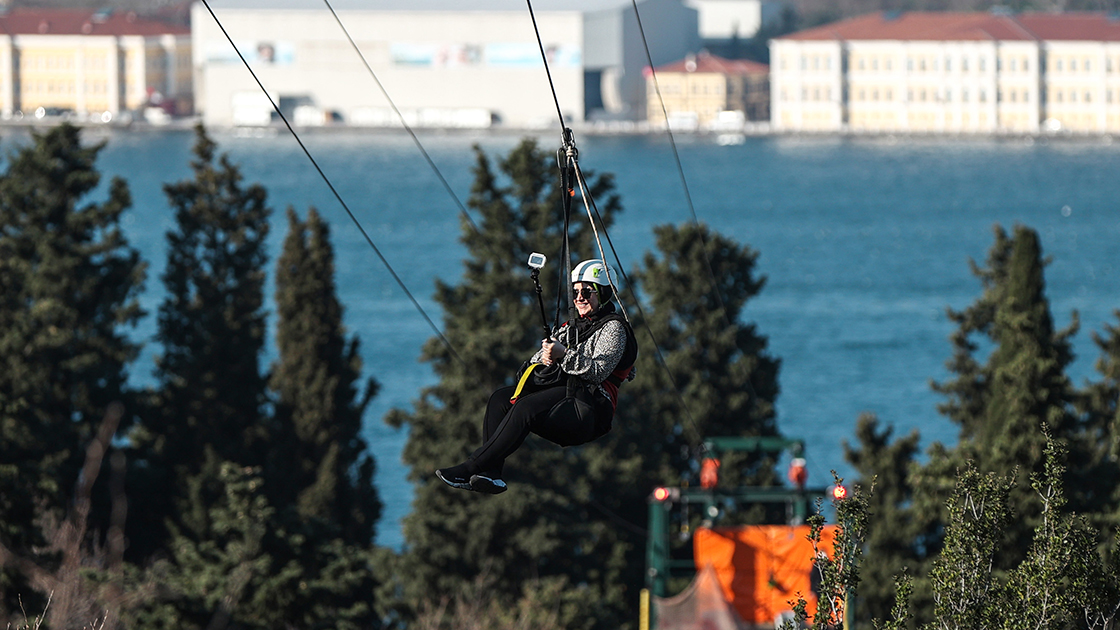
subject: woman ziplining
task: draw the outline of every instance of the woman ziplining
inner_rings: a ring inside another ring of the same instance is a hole
[[[508,489],[502,475],[505,460],[519,448],[529,433],[534,433],[562,447],[581,445],[594,440],[610,431],[618,400],[618,389],[623,381],[633,380],[637,347],[631,327],[616,310],[612,301],[614,297],[605,266],[600,259],[582,261],[571,273],[573,300],[578,317],[560,326],[550,337],[546,338],[523,370],[518,385],[499,388],[490,396],[483,422],[483,444],[463,463],[436,471],[437,478],[455,488],[498,495]]]

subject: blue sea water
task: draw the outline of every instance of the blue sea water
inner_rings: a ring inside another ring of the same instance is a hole
[[[696,215],[716,230],[759,251],[758,271],[768,279],[762,294],[748,304],[743,317],[770,340],[770,354],[781,359],[779,425],[784,434],[806,439],[810,484],[828,484],[831,469],[850,477],[842,452],[861,412],[874,412],[899,435],[918,429],[923,443],[956,441],[956,429],[935,408],[942,398],[931,391],[929,382],[946,379],[952,328],[945,308],[963,308],[980,296],[980,283],[970,272],[969,259],[982,263],[992,242],[992,225],[1026,224],[1040,233],[1045,254],[1053,259],[1046,272],[1047,290],[1058,326],[1067,326],[1075,309],[1083,325],[1074,342],[1078,358],[1071,371],[1076,383],[1094,377],[1092,365],[1098,353],[1088,334],[1116,321],[1120,306],[1120,145],[1102,139],[758,137],[739,145],[719,146],[712,138],[684,136],[676,139]],[[418,359],[420,347],[433,333],[369,247],[291,137],[280,132],[249,135],[215,131],[219,147],[241,166],[246,181],[264,184],[275,211],[269,248],[276,257],[286,228],[283,209],[316,207],[331,222],[347,328],[361,337],[366,369],[383,387],[366,415],[365,435],[378,462],[377,483],[386,506],[377,542],[401,547],[400,519],[411,510],[412,489],[399,456],[407,435],[381,422],[389,408],[408,408],[434,376]],[[458,210],[407,135],[387,133],[305,133],[303,141],[422,307],[439,323],[441,311],[431,299],[435,279],[457,283],[463,262]],[[127,178],[135,201],[124,221],[130,240],[151,264],[143,305],[150,312],[134,336],[149,343],[131,375],[137,385],[152,383],[154,315],[163,295],[159,276],[165,263],[165,234],[174,221],[160,186],[189,176],[191,132],[141,132],[87,132],[87,139],[108,141],[98,164],[103,173]],[[625,210],[610,232],[624,265],[633,266],[653,245],[652,226],[693,220],[666,136],[578,137],[583,170],[614,173]],[[502,156],[521,139],[511,134],[421,134],[423,144],[461,200],[468,198],[475,143],[493,157]],[[18,131],[2,138],[6,149],[27,141]],[[540,144],[551,151],[560,138],[545,134]]]

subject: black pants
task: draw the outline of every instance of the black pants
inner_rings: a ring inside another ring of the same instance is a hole
[[[610,402],[601,396],[595,396],[594,413],[580,420],[570,415],[566,417],[550,417],[551,410],[566,397],[566,388],[561,385],[521,396],[514,405],[509,400],[515,390],[514,386],[499,388],[494,392],[489,400],[483,425],[484,444],[471,455],[467,463],[470,474],[485,472],[501,474],[505,459],[518,449],[531,432],[561,446],[572,446],[587,443],[609,430],[613,412]]]

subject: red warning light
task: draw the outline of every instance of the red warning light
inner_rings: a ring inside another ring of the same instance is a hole
[[[718,483],[718,472],[720,465],[720,460],[713,458],[705,458],[702,463],[700,475],[701,487],[705,489],[710,489],[715,488]]]
[[[663,487],[659,487],[654,490],[653,497],[658,501],[663,501],[667,500],[670,496],[670,492],[669,488]]]
[[[836,500],[842,500],[846,498],[848,493],[847,489],[841,485],[835,485],[832,491],[833,498]]]

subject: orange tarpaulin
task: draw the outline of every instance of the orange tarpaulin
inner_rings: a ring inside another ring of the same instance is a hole
[[[726,600],[714,568],[709,565],[699,570],[695,578],[688,588],[676,596],[668,598],[654,597],[658,630],[741,630],[742,626],[735,611]]]
[[[745,622],[756,624],[772,623],[777,615],[792,608],[790,601],[797,599],[799,593],[807,600],[809,615],[815,614],[816,596],[810,589],[814,552],[812,543],[806,540],[811,528],[804,526],[746,526],[730,528],[697,528],[694,537],[694,557],[698,570],[709,564],[714,568],[724,595]],[[836,526],[826,526],[821,533],[820,549],[831,557]]]

